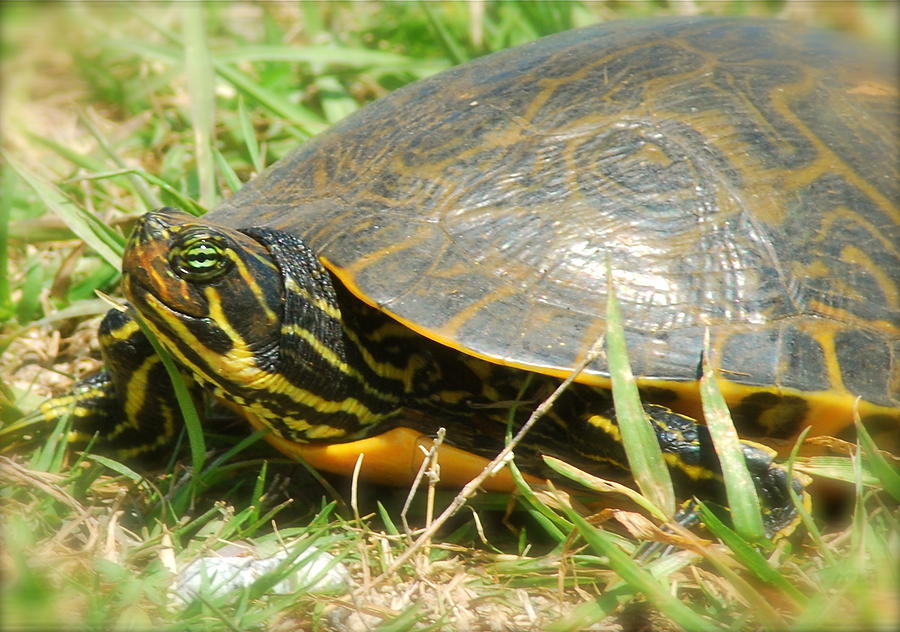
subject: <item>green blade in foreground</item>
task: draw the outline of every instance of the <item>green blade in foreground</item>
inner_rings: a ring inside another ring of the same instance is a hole
[[[643,495],[667,516],[674,515],[676,503],[670,474],[665,464],[657,438],[645,414],[627,356],[621,312],[611,281],[611,270],[607,266],[608,290],[606,345],[613,396],[618,425],[631,472]]]
[[[888,462],[879,451],[877,446],[863,424],[859,419],[859,415],[855,415],[854,422],[857,430],[859,442],[862,448],[865,462],[871,472],[895,501],[900,501],[900,470]]]
[[[728,501],[735,529],[742,537],[752,542],[762,541],[766,538],[760,508],[760,503],[755,486],[746,465],[741,444],[727,406],[716,381],[718,373],[709,362],[708,330],[703,361],[703,376],[700,382],[700,392],[705,420],[720,461]]]
[[[669,592],[669,588],[655,578],[615,545],[606,533],[594,527],[572,509],[564,506],[565,511],[589,545],[597,554],[606,556],[612,569],[630,586],[639,591],[666,616],[686,630],[716,630],[725,629],[702,617]]]
[[[179,408],[184,420],[192,459],[193,472],[198,475],[202,472],[206,457],[205,439],[199,414],[183,377],[169,353],[160,343],[140,317],[136,317],[137,322],[147,339],[162,362],[172,383]],[[195,477],[192,484],[196,485],[200,477]]]

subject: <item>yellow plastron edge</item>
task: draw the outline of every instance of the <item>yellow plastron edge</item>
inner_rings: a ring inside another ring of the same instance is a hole
[[[397,486],[406,486],[413,482],[427,452],[434,443],[431,438],[415,430],[399,427],[373,437],[352,442],[327,444],[302,444],[289,441],[269,432],[265,435],[265,439],[283,454],[292,457],[299,457],[316,469],[344,475],[352,475],[360,454],[364,454],[360,475],[362,479],[376,483]],[[440,466],[440,486],[445,487],[461,487],[480,474],[489,461],[484,458],[448,445],[441,445],[438,450],[438,462]],[[516,487],[509,470],[505,467],[482,483],[483,490],[498,492],[512,492]],[[253,416],[242,413],[257,430],[268,427]],[[542,479],[528,475],[524,475],[528,483],[542,483]]]

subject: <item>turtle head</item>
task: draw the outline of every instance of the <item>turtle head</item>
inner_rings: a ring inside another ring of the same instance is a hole
[[[145,214],[138,222],[128,243],[123,261],[123,290],[130,303],[173,355],[200,376],[226,374],[238,376],[253,367],[264,369],[276,363],[282,312],[282,285],[277,267],[264,245],[239,231],[202,223],[186,213],[168,208]]]
[[[379,418],[380,412],[362,402],[371,398],[349,363],[341,312],[332,277],[302,240],[293,234],[264,227],[237,230],[199,222],[193,217],[170,208],[145,214],[137,224],[127,246],[123,266],[123,290],[130,303],[178,363],[215,394],[236,404],[245,414],[254,416],[283,437],[300,440],[342,437]]]

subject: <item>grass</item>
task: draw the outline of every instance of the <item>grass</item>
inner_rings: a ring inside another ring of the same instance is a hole
[[[577,505],[548,490],[522,490],[517,511],[505,517],[509,498],[479,494],[399,565],[420,530],[453,501],[453,494],[438,492],[413,503],[406,531],[398,500],[382,489],[377,503],[364,487],[353,493],[337,478],[323,481],[339,489],[325,490],[303,469],[254,442],[212,433],[205,462],[173,463],[161,474],[146,477],[130,464],[64,453],[62,427],[33,444],[20,441],[32,429],[16,425],[48,395],[64,392],[75,377],[98,367],[92,334],[106,305],[95,293],[116,294],[118,259],[130,224],[139,213],[168,203],[201,214],[286,151],[376,97],[456,63],[556,31],[604,19],[685,12],[781,14],[829,25],[851,25],[859,35],[894,44],[890,3],[685,2],[681,3],[571,2],[442,3],[153,4],[133,9],[125,4],[2,5],[4,170],[0,200],[0,371],[3,377],[0,411],[2,526],[0,616],[7,629],[355,629],[410,630],[506,627],[510,629],[823,629],[895,629],[898,623],[897,471],[865,442],[861,457],[824,464],[854,487],[852,510],[844,523],[832,526],[807,515],[809,538],[763,550],[746,543],[753,526],[738,534],[705,512],[715,544],[679,529],[666,533],[643,514],[617,509],[586,519]],[[353,590],[262,595],[287,569],[244,589],[178,609],[167,594],[172,572],[226,542],[244,542],[268,551],[282,542],[329,551],[352,570]],[[676,544],[683,550],[638,565],[631,557],[645,536]],[[653,476],[641,489],[650,516],[671,515],[671,504]],[[567,469],[589,484],[606,484]]]

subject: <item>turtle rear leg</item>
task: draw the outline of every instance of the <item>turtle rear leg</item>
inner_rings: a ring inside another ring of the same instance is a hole
[[[723,505],[727,504],[720,463],[707,427],[686,416],[678,414],[663,406],[645,403],[644,408],[659,442],[665,460],[672,475],[677,493],[683,497],[696,497],[702,500],[710,500]],[[741,445],[746,463],[759,497],[763,522],[769,538],[781,537],[792,533],[799,522],[799,516],[789,493],[789,485],[808,504],[809,498],[805,490],[806,480],[796,475],[791,480],[785,467],[776,461],[774,451],[760,444],[742,440]],[[604,415],[591,415],[586,418],[589,433],[595,436],[579,439],[613,447],[612,462],[627,463],[621,442],[614,410]]]
[[[111,309],[100,323],[99,337],[105,368],[96,374],[77,383],[69,394],[45,402],[39,409],[46,422],[57,422],[71,416],[72,426],[69,441],[75,445],[84,446],[95,437],[94,450],[125,459],[157,460],[166,456],[179,435],[181,424],[181,415],[172,385],[164,366],[134,319],[125,312]]]

